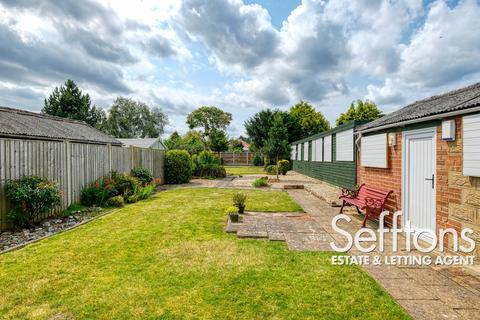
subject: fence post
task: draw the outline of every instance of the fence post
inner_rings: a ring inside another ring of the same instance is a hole
[[[247,151],[246,164],[247,165],[249,165],[249,161],[250,163],[249,158],[249,151]]]
[[[111,173],[112,169],[112,146],[111,144],[107,144],[108,149],[109,163],[109,168],[108,172]]]
[[[66,181],[67,204],[64,205],[67,207],[73,202],[72,199],[72,175],[71,154],[71,146],[69,141],[65,139],[65,152],[66,172],[67,176]]]

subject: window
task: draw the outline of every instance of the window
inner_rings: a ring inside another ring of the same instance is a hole
[[[323,161],[323,139],[321,138],[318,139],[313,141],[314,149],[313,147],[312,153],[313,161],[315,161],[319,162]]]
[[[352,129],[336,133],[336,161],[354,161],[354,140],[353,129]]]
[[[474,114],[476,115],[464,116],[463,119],[463,172],[465,176],[471,176],[480,177],[480,114]]]
[[[387,157],[387,133],[383,134],[380,134],[362,137],[361,144],[361,165],[367,167],[388,168]]]
[[[324,161],[327,162],[331,162],[332,160],[332,136],[330,135],[325,137],[324,138]]]
[[[297,145],[293,145],[291,148],[291,160],[296,160],[296,151]]]
[[[315,145],[316,140],[312,140],[311,143],[311,161],[316,161],[315,157],[316,143]]]
[[[304,143],[303,144],[303,161],[308,161],[309,148],[309,144],[310,143],[306,142]]]

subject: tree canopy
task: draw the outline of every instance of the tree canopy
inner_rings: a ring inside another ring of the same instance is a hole
[[[316,111],[308,102],[301,101],[289,109],[289,114],[294,124],[295,130],[290,133],[291,141],[299,140],[318,133],[331,129],[329,122],[325,118],[322,113]]]
[[[158,137],[164,132],[164,128],[168,122],[167,116],[158,108],[151,108],[143,102],[133,100],[129,98],[119,97],[114,100],[107,119],[102,127],[102,130],[118,138],[154,138]]]
[[[68,79],[64,85],[55,88],[48,98],[44,99],[44,106],[42,109],[42,113],[71,119],[83,121],[92,126],[97,127],[105,120],[105,112],[100,108],[91,105],[90,95],[83,93],[73,80]]]
[[[191,112],[187,117],[186,123],[187,123],[190,129],[199,128],[203,137],[208,139],[212,131],[224,131],[232,121],[232,115],[214,106],[203,106]]]
[[[374,102],[367,100],[364,102],[359,99],[356,103],[356,107],[353,101],[345,114],[343,112],[336,120],[336,124],[337,126],[352,120],[365,121],[371,121],[379,118],[383,116],[383,113],[378,108]]]
[[[183,136],[179,135],[176,131],[171,134],[169,138],[164,141],[166,147],[171,150],[177,149],[178,150],[185,150],[192,154],[196,154],[204,150],[205,150],[205,145],[203,140],[201,136],[196,130],[191,130]]]

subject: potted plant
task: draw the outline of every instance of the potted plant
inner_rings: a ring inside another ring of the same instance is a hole
[[[238,223],[239,221],[239,217],[238,208],[233,206],[226,208],[226,213],[229,217],[230,222],[234,223]]]
[[[233,200],[234,206],[238,208],[238,213],[243,214],[245,209],[245,204],[247,196],[246,194],[237,192],[233,196]]]

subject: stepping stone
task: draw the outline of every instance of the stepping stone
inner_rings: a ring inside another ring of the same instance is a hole
[[[230,222],[230,220],[229,219],[225,228],[225,231],[228,233],[235,233],[239,231],[243,224],[241,223],[236,223]]]
[[[237,236],[240,238],[268,238],[268,233],[265,231],[247,230],[241,230],[237,232]]]
[[[269,240],[272,241],[285,241],[285,237],[284,233],[278,232],[269,232],[268,235]]]
[[[288,189],[286,190],[293,189],[304,189],[304,185],[289,184],[285,184],[283,187],[283,189]]]

